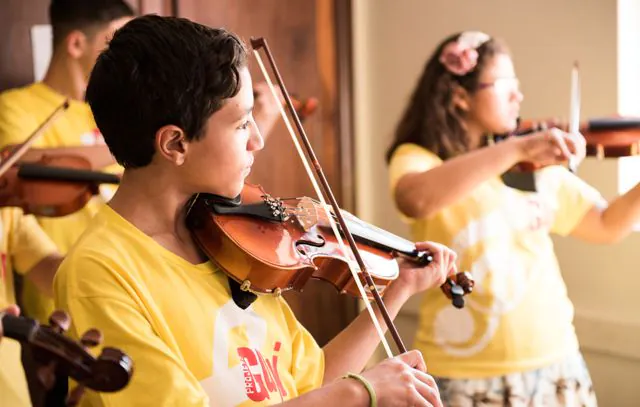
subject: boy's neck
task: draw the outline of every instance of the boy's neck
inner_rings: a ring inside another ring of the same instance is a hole
[[[109,203],[111,208],[142,232],[149,236],[166,249],[194,264],[201,263],[206,260],[191,237],[185,221],[185,206],[190,196],[181,191],[177,184],[160,173],[155,173],[153,168],[146,167],[142,169],[127,170],[124,175],[116,193]]]
[[[87,83],[83,70],[78,62],[58,54],[54,53],[48,69],[42,82],[54,90],[62,95],[78,101],[84,101]]]

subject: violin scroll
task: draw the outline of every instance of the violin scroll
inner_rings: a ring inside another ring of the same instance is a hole
[[[464,307],[464,295],[470,294],[473,290],[475,282],[471,274],[467,271],[458,273],[453,277],[449,277],[441,287],[441,289],[447,297],[452,300],[452,305],[457,308],[460,309]]]
[[[127,355],[118,349],[105,347],[96,359],[86,349],[99,345],[102,341],[102,335],[97,329],[91,329],[84,333],[78,343],[63,335],[71,325],[70,317],[64,311],[56,311],[50,316],[49,325],[41,325],[38,321],[28,318],[4,314],[1,319],[4,336],[18,341],[31,349],[35,361],[38,366],[37,371],[37,377],[47,391],[51,391],[55,386],[66,386],[68,377],[77,382],[78,386],[71,391],[65,401],[58,401],[57,405],[64,404],[68,406],[77,405],[86,387],[99,392],[117,392],[128,384],[133,373],[133,362]]]

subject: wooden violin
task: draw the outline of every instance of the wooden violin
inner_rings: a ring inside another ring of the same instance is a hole
[[[106,145],[102,144],[95,145],[51,148],[31,148],[20,156],[20,162],[41,162],[44,157],[65,156],[72,156],[81,157],[89,161],[91,170],[99,170],[117,163]],[[0,158],[5,159],[20,145],[8,145],[0,151]]]
[[[99,193],[99,186],[104,183],[117,184],[121,181],[118,175],[90,170],[91,166],[90,162],[83,157],[58,155],[59,156],[43,156],[39,162],[31,163],[18,163],[9,168],[4,174],[0,175],[0,206],[7,206],[20,207],[27,213],[39,216],[56,217],[69,215],[83,208],[91,198]]]
[[[69,154],[70,151],[85,151],[78,147],[57,155],[51,149],[32,152],[29,148],[44,131],[68,106],[68,101],[65,101],[21,144],[5,150],[1,153],[2,159],[0,163],[0,207],[12,206],[21,208],[27,213],[42,216],[65,216],[82,208],[95,195],[99,193],[99,184],[104,183],[118,184],[120,179],[118,175],[92,171],[92,162],[89,158]],[[98,158],[104,159],[104,149],[96,150]],[[37,161],[31,162],[19,162],[25,156]]]
[[[334,235],[326,212],[318,201],[308,197],[285,199],[274,198],[257,185],[246,184],[241,195],[235,202],[210,195],[199,193],[188,206],[187,223],[201,249],[247,291],[266,294],[279,294],[292,289],[301,291],[310,278],[321,279],[331,284],[340,292],[359,297],[359,292],[348,266],[350,254],[342,251]],[[348,212],[340,210],[372,277],[376,290],[382,295],[389,284],[400,275],[396,257],[403,257],[422,265],[428,265],[432,260],[431,254],[417,252],[413,243],[361,220]],[[468,274],[460,274],[462,287],[454,280],[447,281],[447,291],[456,306],[461,307],[464,303],[461,296],[472,291],[473,281]],[[369,291],[368,298],[373,300],[373,294]]]
[[[420,264],[427,265],[432,259],[429,253],[418,253],[414,244],[364,222],[340,208],[337,203],[302,125],[296,109],[285,87],[265,39],[250,39],[254,54],[273,96],[277,95],[257,51],[263,48],[268,58],[286,105],[298,131],[301,140],[297,139],[284,109],[280,105],[280,112],[316,192],[319,200],[304,197],[289,199],[274,198],[258,186],[245,184],[242,193],[235,199],[223,198],[208,194],[197,194],[187,205],[186,222],[192,236],[204,253],[244,290],[254,293],[278,294],[291,289],[301,290],[310,278],[318,278],[329,282],[341,292],[356,295],[362,299],[388,355],[393,356],[368,300],[374,299],[399,350],[407,351],[387,311],[381,296],[385,289],[399,275],[395,258],[401,256],[409,258]],[[442,288],[458,308],[464,305],[462,297],[472,291],[474,281],[469,274],[460,274],[460,278],[449,279]]]
[[[587,146],[586,155],[600,159],[607,158],[615,158],[638,155],[640,151],[640,117],[609,116],[590,119],[580,124],[578,130],[585,138]],[[567,131],[569,125],[557,120],[525,120],[520,122],[517,129],[511,135],[522,136],[555,127]]]
[[[71,321],[68,315],[61,311],[56,311],[50,316],[49,325],[41,325],[36,320],[0,313],[0,320],[4,337],[19,341],[24,346],[29,347],[37,365],[37,377],[47,391],[51,393],[45,401],[45,405],[61,406],[62,405],[73,406],[77,404],[86,388],[99,392],[117,392],[128,384],[133,373],[133,361],[125,354],[116,348],[104,347],[96,359],[86,349],[99,345],[102,340],[101,333],[93,328],[85,333],[78,343],[63,335],[70,325]],[[74,379],[79,385],[67,394],[68,378]],[[55,385],[57,391],[52,391]]]

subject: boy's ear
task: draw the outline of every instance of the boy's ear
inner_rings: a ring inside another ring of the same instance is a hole
[[[88,45],[88,38],[82,31],[78,30],[74,30],[66,36],[65,41],[67,53],[74,59],[79,59],[85,52]]]
[[[161,156],[179,166],[185,162],[186,156],[189,146],[189,144],[186,140],[184,131],[175,125],[168,125],[160,128],[156,133],[156,152]]]

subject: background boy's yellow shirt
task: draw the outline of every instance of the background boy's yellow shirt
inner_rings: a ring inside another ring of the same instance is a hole
[[[515,372],[534,369],[553,363],[579,347],[573,325],[573,308],[566,291],[549,233],[568,235],[591,207],[606,203],[597,191],[562,167],[552,166],[536,172],[537,193],[525,192],[508,187],[498,178],[484,182],[466,197],[425,219],[404,219],[410,224],[412,239],[437,241],[452,248],[458,255],[460,269],[471,271],[477,284],[462,310],[455,309],[439,290],[429,290],[423,297],[415,346],[423,352],[431,375],[455,378],[477,378],[503,375]],[[390,164],[390,183],[392,194],[399,179],[405,174],[425,171],[443,163],[435,154],[415,144],[404,144],[395,151]]]
[[[120,348],[134,359],[134,374],[131,382],[123,391],[112,394],[88,393],[83,400],[86,405],[109,406],[253,406],[275,404],[321,386],[324,372],[324,355],[311,336],[297,320],[284,299],[261,295],[246,311],[237,307],[230,296],[226,275],[214,268],[210,262],[194,265],[164,248],[125,220],[108,206],[104,206],[60,267],[54,283],[56,304],[71,313],[73,324],[71,332],[76,338],[92,326],[100,329],[104,336],[104,345]]]
[[[23,143],[40,124],[64,101],[64,97],[53,90],[43,83],[39,82],[17,89],[8,90],[0,94],[0,148],[13,144]],[[103,143],[102,135],[97,128],[88,104],[72,100],[69,107],[32,146],[43,148],[52,148],[94,145]],[[97,196],[84,208],[73,214],[59,218],[38,217],[38,222],[64,255],[84,230],[100,205],[105,202],[105,197]],[[53,310],[53,301],[42,296],[31,282],[25,281],[22,299],[25,313],[42,321],[47,321],[49,315]],[[107,187],[100,189],[107,195],[114,192]]]
[[[56,249],[54,245],[42,231],[33,216],[24,216],[21,210],[13,208],[1,208],[0,213],[0,233],[2,237],[0,244],[0,310],[9,305],[15,303],[13,275],[14,268],[21,271],[28,271],[46,257],[55,253]],[[5,337],[0,343],[0,407],[14,407],[31,406],[27,385],[21,361],[21,352],[19,343]]]

